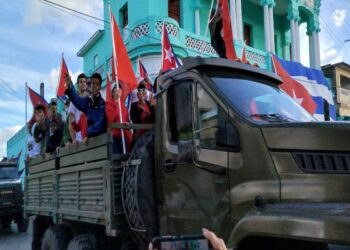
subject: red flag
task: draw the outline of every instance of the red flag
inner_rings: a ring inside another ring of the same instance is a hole
[[[61,97],[65,96],[64,91],[65,93],[65,75],[68,74],[69,74],[68,68],[64,59],[63,54],[62,57],[61,63],[59,76],[58,83],[57,92],[56,96]]]
[[[153,92],[153,87],[151,83],[151,80],[146,69],[140,59],[138,60],[139,64],[139,67],[140,77],[144,79],[146,83],[146,89]]]
[[[106,102],[111,101],[112,101],[112,92],[111,83],[108,75],[107,73],[106,82]]]
[[[209,27],[211,35],[211,43],[213,47],[216,51],[220,57],[229,59],[237,61],[238,59],[234,46],[233,36],[232,32],[231,21],[228,4],[227,0],[217,0],[217,6],[216,10],[209,23]]]
[[[167,72],[167,71],[176,69],[180,64],[174,52],[170,42],[166,28],[166,24],[164,22],[162,32],[162,72]]]
[[[34,110],[36,106],[40,104],[44,106],[45,111],[45,115],[47,115],[49,114],[48,109],[48,104],[46,100],[43,97],[33,90],[28,86],[28,93]],[[34,113],[33,111],[33,115],[29,122],[30,123],[34,123],[35,121],[34,117]]]
[[[223,30],[223,37],[225,44],[226,52],[226,56],[227,58],[232,60],[236,60],[237,58],[236,52],[234,47],[232,29],[231,22],[230,13],[227,0],[219,0],[218,5],[219,3],[219,9],[221,6],[222,10],[222,14]]]
[[[283,90],[312,115],[314,114],[317,107],[316,103],[313,100],[313,99],[304,86],[292,78],[288,73],[283,67],[277,57],[273,55],[272,58],[276,74],[282,78],[283,82],[279,87]]]
[[[124,91],[120,100],[124,102],[129,93],[133,90],[137,88],[138,84],[136,77],[133,71],[132,65],[130,60],[125,46],[123,40],[112,12],[110,12],[112,39],[113,54],[112,61],[112,66],[114,66],[115,78],[118,78],[118,81]]]

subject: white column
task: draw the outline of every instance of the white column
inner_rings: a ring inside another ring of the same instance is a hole
[[[241,0],[236,0],[236,12],[237,20],[236,18],[237,24],[237,36],[238,40],[243,40],[243,26],[242,13],[242,9]]]
[[[300,36],[299,25],[298,21],[296,21],[294,22],[295,26],[295,34],[296,42],[295,40],[296,44],[296,59],[299,63],[300,61]]]
[[[315,37],[316,35],[316,47],[315,51],[316,57],[316,65],[315,65],[317,69],[320,69],[321,67],[320,49],[319,33],[320,32],[316,32]]]
[[[294,61],[298,60],[296,58],[296,45],[295,28],[295,23],[293,19],[291,20],[290,21],[291,37],[292,41],[291,42],[291,51],[292,60]]]
[[[230,0],[230,11],[231,21],[232,31],[234,39],[237,39],[237,27],[236,12],[237,14],[236,9],[236,0]]]
[[[309,36],[309,52],[310,62],[310,66],[311,68],[315,68],[316,67],[315,54],[316,56],[315,49],[315,34],[313,31]]]
[[[269,24],[270,24],[269,26],[270,30],[269,28],[270,42],[270,49],[272,53],[275,53],[275,43],[274,34],[275,36],[274,29],[274,22],[273,11],[273,7],[269,7],[268,9],[269,15]]]
[[[264,11],[264,26],[265,44],[265,50],[268,52],[272,51],[270,49],[271,44],[270,39],[270,34],[269,30],[270,30],[269,20],[269,16],[268,5],[264,5],[263,7]]]
[[[195,11],[195,34],[200,35],[200,15],[199,8],[196,8]]]

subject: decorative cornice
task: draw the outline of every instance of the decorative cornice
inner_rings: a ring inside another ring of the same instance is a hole
[[[299,5],[297,0],[293,0],[295,1],[291,1],[288,6],[288,12],[287,19],[290,20],[294,20],[299,22],[300,21],[299,6]]]
[[[260,0],[260,4],[261,6],[265,6],[268,5],[268,6],[273,8],[274,6],[275,8],[276,2],[275,4],[275,0]]]

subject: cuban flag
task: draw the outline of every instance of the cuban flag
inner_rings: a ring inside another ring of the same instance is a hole
[[[30,86],[27,86],[28,90],[28,94],[30,98],[33,108],[33,114],[31,118],[28,123],[34,124],[35,121],[34,112],[35,107],[40,104],[44,106],[45,111],[45,115],[47,115],[49,114],[48,105],[47,101],[40,95],[29,87]]]
[[[289,93],[286,91],[289,95],[293,97],[296,101],[300,100],[300,104],[314,116],[317,120],[321,121],[325,121],[325,113],[329,113],[329,119],[335,121],[336,119],[336,108],[334,102],[332,93],[328,86],[327,82],[321,70],[310,68],[303,66],[300,62],[287,61],[273,56],[273,61],[276,71],[277,74],[282,78],[285,83],[285,74],[278,74],[278,70],[275,67],[279,65],[282,66],[288,76],[294,80],[300,85],[307,91],[308,95],[312,97],[312,100],[315,106],[310,102],[308,104],[310,108],[314,111],[312,112],[306,107],[302,103],[305,97],[299,97],[294,93]],[[284,82],[280,87],[284,90],[283,87]]]
[[[162,34],[162,66],[161,70],[162,72],[166,72],[177,68],[182,65],[181,64],[177,58],[175,54],[169,39],[165,23],[163,23]]]
[[[67,99],[67,98],[64,93],[66,88],[65,85],[65,76],[70,73],[69,72],[67,65],[64,59],[63,54],[61,60],[59,76],[58,81],[56,95],[61,101],[65,102]]]

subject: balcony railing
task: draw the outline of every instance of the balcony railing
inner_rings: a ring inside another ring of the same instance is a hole
[[[216,57],[217,53],[211,45],[209,38],[192,33],[181,28],[176,21],[170,18],[163,18],[155,16],[151,16],[140,20],[130,27],[131,31],[131,34],[126,41],[128,48],[132,58],[137,56],[137,48],[148,46],[150,50],[146,53],[159,53],[161,52],[159,47],[155,46],[161,44],[161,34],[163,23],[167,24],[166,25],[170,40],[176,51],[180,57],[191,56]],[[247,60],[252,64],[257,64],[262,68],[269,69],[269,62],[268,64],[269,57],[268,53],[248,46],[246,46],[246,50]],[[237,41],[235,45],[236,50],[239,57],[241,56],[243,46],[242,42]]]

